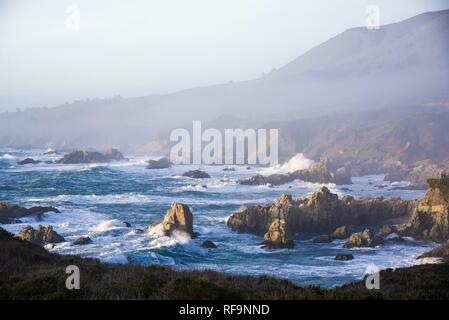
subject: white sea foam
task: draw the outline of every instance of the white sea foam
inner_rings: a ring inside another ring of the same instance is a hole
[[[0,155],[0,159],[7,160],[12,160],[16,158],[16,157],[8,153],[3,154],[1,157]]]
[[[290,173],[299,170],[308,169],[314,162],[314,161],[305,157],[302,153],[298,153],[287,161],[287,162],[276,166],[260,170],[262,174],[284,173]]]

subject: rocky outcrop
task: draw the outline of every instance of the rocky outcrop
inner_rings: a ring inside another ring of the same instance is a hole
[[[331,234],[321,235],[312,239],[313,244],[314,243],[329,243],[337,239],[344,239],[348,238],[350,234],[349,231],[348,227],[344,226],[342,226],[338,228]]]
[[[41,161],[32,159],[33,158],[27,158],[17,163],[19,165],[33,164],[37,164],[41,163]]]
[[[40,219],[44,213],[48,212],[52,212],[59,213],[57,209],[53,207],[38,206],[32,207],[28,209],[14,204],[4,203],[0,203],[0,224],[18,223],[20,222],[19,218],[32,216],[38,219]]]
[[[74,242],[73,241],[71,245],[73,246],[84,245],[91,244],[93,242],[90,237],[81,237],[77,238]]]
[[[232,214],[227,221],[228,227],[237,232],[243,232],[263,235],[268,231],[270,226],[275,219],[283,219],[291,232],[295,233],[310,232],[331,232],[344,225],[378,225],[389,219],[408,216],[413,208],[412,202],[394,198],[389,199],[379,198],[364,198],[356,199],[348,195],[339,200],[337,194],[331,193],[325,186],[307,198],[293,199],[291,195],[281,195],[275,202],[264,207],[259,206],[244,208]]]
[[[76,150],[70,153],[65,155],[62,159],[58,160],[57,163],[66,164],[72,164],[95,163],[105,163],[115,161],[121,161],[125,159],[121,152],[116,149],[111,148],[107,150],[103,153],[95,151],[90,151]]]
[[[184,204],[180,203],[173,203],[166,213],[164,217],[163,221],[155,223],[151,227],[152,229],[156,228],[160,228],[165,236],[172,236],[175,231],[183,232],[188,234],[193,238],[195,237],[195,233],[193,231],[193,216],[188,206]]]
[[[201,246],[205,248],[211,249],[216,248],[218,247],[213,242],[209,240],[205,240],[202,244]]]
[[[317,183],[325,183],[348,184],[352,183],[350,172],[344,168],[339,168],[333,176],[329,172],[327,165],[325,161],[321,161],[312,165],[307,169],[294,171],[294,172],[286,174],[273,174],[265,176],[259,174],[248,179],[239,181],[240,184],[245,185],[280,185],[289,183],[295,180],[299,180]]]
[[[164,169],[169,168],[173,165],[172,164],[167,158],[162,158],[158,160],[149,160],[146,168],[149,169]]]
[[[264,240],[262,243],[265,248],[292,248],[294,245],[291,232],[286,224],[284,219],[275,219],[271,224],[268,230],[264,236]]]
[[[374,247],[383,244],[383,241],[381,237],[377,236],[376,237],[370,229],[365,229],[364,231],[351,234],[345,244],[344,247],[348,248],[361,247]]]
[[[352,260],[354,258],[352,254],[338,254],[335,256],[335,260],[344,261]]]
[[[50,225],[46,227],[39,225],[36,230],[30,226],[26,226],[19,232],[14,236],[19,239],[28,241],[38,245],[43,246],[53,243],[65,242],[65,239],[55,231],[54,231],[52,226]]]
[[[210,175],[203,171],[199,170],[191,170],[182,174],[182,176],[191,178],[195,179],[199,179],[210,178]]]
[[[410,218],[408,222],[404,224],[389,226],[392,230],[402,236],[409,236],[423,240],[430,240],[438,242],[446,241],[449,237],[449,178],[445,178],[443,179],[431,179],[428,181],[429,187],[426,194],[423,199],[419,200],[414,208]]]

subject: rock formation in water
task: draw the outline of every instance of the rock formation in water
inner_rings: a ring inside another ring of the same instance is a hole
[[[173,165],[172,164],[167,158],[162,158],[158,160],[149,160],[146,168],[149,169],[164,169],[169,168]]]
[[[416,203],[412,211],[411,216],[408,222],[404,224],[393,225],[389,226],[390,230],[402,236],[410,236],[422,240],[430,240],[438,242],[446,241],[449,237],[449,178],[444,178],[442,179],[431,179],[428,181],[429,187],[425,196]]]
[[[27,158],[17,163],[19,165],[33,164],[37,164],[41,163],[41,161],[32,159],[33,158]]]
[[[259,174],[248,179],[239,181],[240,184],[245,185],[282,185],[296,180],[300,180],[309,182],[320,183],[352,184],[350,172],[345,168],[338,168],[333,177],[328,170],[327,161],[321,161],[312,165],[307,169],[299,170],[286,174],[273,174],[265,176]]]
[[[52,207],[35,206],[28,209],[14,204],[4,203],[0,202],[0,223],[3,224],[16,223],[20,223],[19,218],[32,216],[38,219],[40,219],[44,213],[48,212],[52,212],[59,213],[59,212],[56,208]]]
[[[286,224],[284,219],[275,219],[270,225],[268,230],[265,234],[263,244],[265,248],[292,248],[294,245],[291,232]]]
[[[379,245],[383,244],[383,240],[380,236],[375,236],[371,230],[370,229],[366,229],[363,231],[351,234],[347,240],[344,246],[344,247],[348,248],[361,247],[375,247]]]
[[[209,240],[205,240],[202,244],[201,246],[205,248],[212,249],[217,248],[216,244],[213,242]]]
[[[199,170],[191,170],[182,174],[182,176],[191,178],[195,179],[199,179],[210,178],[210,175],[207,173],[203,171]]]
[[[406,219],[412,208],[412,202],[394,198],[389,199],[379,198],[366,198],[356,199],[348,195],[339,200],[337,194],[331,193],[326,187],[322,187],[319,191],[306,198],[293,199],[291,195],[281,195],[275,202],[264,207],[259,206],[244,208],[232,214],[228,220],[227,224],[233,231],[263,235],[268,231],[271,224],[275,219],[283,219],[291,232],[333,232],[336,228],[346,225],[377,225],[386,220],[402,217]]]
[[[440,258],[446,261],[449,261],[449,240],[446,242],[430,251],[424,253],[417,257],[417,259],[428,258]]]
[[[28,241],[38,245],[43,246],[50,244],[56,243],[65,242],[65,239],[55,231],[54,231],[52,226],[50,225],[46,227],[39,225],[36,230],[30,226],[26,226],[19,232],[14,236],[19,239]]]
[[[90,237],[80,237],[78,238],[71,244],[72,246],[83,245],[91,244],[93,242]]]
[[[72,164],[95,163],[105,163],[115,161],[121,161],[125,159],[121,152],[116,149],[112,148],[107,150],[103,153],[96,151],[91,151],[75,150],[70,153],[65,155],[62,159],[58,160],[57,163],[66,164]]]
[[[164,235],[168,236],[172,236],[175,231],[183,232],[189,235],[193,238],[197,235],[193,231],[193,216],[188,206],[184,204],[180,203],[173,203],[166,213],[164,217],[163,221],[155,223],[151,227],[152,229],[157,228],[161,228]]]

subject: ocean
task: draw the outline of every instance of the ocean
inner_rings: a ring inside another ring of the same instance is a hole
[[[267,250],[260,247],[261,237],[248,234],[236,234],[226,226],[227,218],[235,211],[244,206],[265,205],[273,201],[284,192],[296,196],[306,196],[320,188],[321,184],[298,181],[280,186],[244,186],[237,183],[239,179],[248,178],[267,169],[234,165],[235,171],[222,171],[226,166],[176,165],[168,169],[152,170],[146,169],[146,161],[151,157],[135,157],[127,155],[129,161],[101,164],[88,164],[70,165],[56,164],[18,165],[17,162],[28,157],[44,161],[60,159],[64,154],[44,155],[42,150],[21,150],[2,148],[0,152],[0,201],[14,203],[27,207],[39,205],[51,205],[59,209],[62,213],[46,213],[41,222],[31,218],[21,219],[23,223],[0,225],[10,232],[16,232],[26,225],[50,225],[68,241],[57,245],[50,251],[62,254],[72,254],[97,258],[108,263],[164,264],[177,269],[212,269],[233,274],[256,275],[267,275],[287,279],[298,285],[316,285],[331,287],[362,279],[367,270],[402,267],[416,264],[415,256],[436,247],[436,243],[417,241],[407,237],[403,242],[386,241],[386,245],[374,248],[343,249],[343,239],[327,244],[316,244],[309,241],[318,234],[301,234],[296,237],[294,249]],[[424,195],[424,191],[402,190],[395,188],[406,183],[386,183],[382,174],[353,178],[353,184],[342,186],[325,184],[331,191],[339,195],[400,197],[404,199],[418,198]],[[173,238],[138,231],[163,218],[166,211],[173,202],[185,203],[191,208],[194,218],[194,230],[200,234],[196,240],[181,236]],[[193,179],[181,176],[183,172],[198,168],[210,174],[211,179]],[[94,242],[84,246],[71,246],[70,242],[81,236],[89,236]],[[355,259],[348,261],[335,261],[336,253],[352,253]],[[200,246],[204,240],[211,240],[217,245],[217,249],[207,249]],[[129,222],[132,227],[126,227],[125,222]]]

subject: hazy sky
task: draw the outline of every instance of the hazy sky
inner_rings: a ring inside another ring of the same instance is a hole
[[[19,106],[50,105],[77,98],[112,96],[118,94],[126,97],[169,92],[191,87],[255,78],[292,60],[308,49],[351,27],[364,25],[366,18],[365,10],[368,5],[376,5],[380,8],[380,24],[395,22],[423,12],[449,8],[449,0],[317,0],[311,1],[289,0],[194,0],[74,1],[56,0],[24,1],[18,0],[0,1],[0,112]]]

